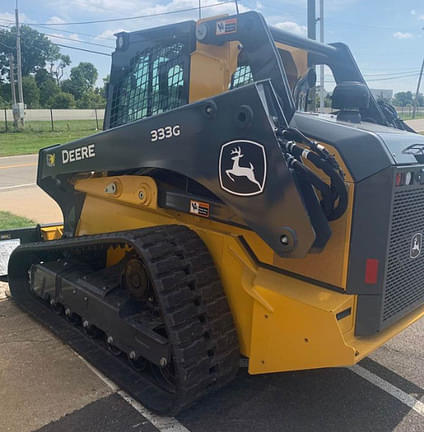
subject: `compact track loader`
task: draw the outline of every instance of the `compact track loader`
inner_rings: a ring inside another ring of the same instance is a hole
[[[352,365],[424,315],[424,137],[410,131],[389,105],[374,100],[348,48],[342,44],[323,45],[268,26],[261,15],[250,12],[117,35],[103,132],[69,143],[40,150],[37,184],[58,203],[63,212],[64,226],[45,226],[1,233],[3,247],[21,243],[9,257],[8,275],[11,292],[16,302],[147,407],[162,414],[173,414],[229,382],[237,373],[241,354],[249,359],[250,374]],[[333,114],[307,113],[315,85],[315,66],[323,64],[330,68],[337,84],[332,95]]]

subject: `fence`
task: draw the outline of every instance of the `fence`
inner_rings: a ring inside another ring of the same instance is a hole
[[[27,109],[25,112],[25,121],[27,126],[34,130],[44,131],[48,130],[73,129],[76,127],[82,127],[90,125],[94,128],[98,130],[102,128],[105,109]],[[6,131],[13,130],[13,112],[9,109],[3,109],[0,118],[0,130]]]
[[[83,130],[98,130],[102,128],[105,109],[27,109],[25,112],[25,120],[27,127],[31,130],[37,131],[74,130],[78,129]],[[9,109],[4,109],[0,111],[0,131],[11,131],[14,129],[13,122],[13,112]],[[395,107],[399,115],[403,119],[412,119],[413,106],[407,106],[405,107]],[[416,118],[424,118],[424,107],[417,107]],[[325,108],[325,112],[332,112],[331,108]]]

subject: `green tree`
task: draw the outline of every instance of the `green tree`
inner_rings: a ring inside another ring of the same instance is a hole
[[[49,100],[54,97],[61,92],[60,88],[53,79],[52,79],[49,74],[49,79],[45,81],[39,86],[40,94],[40,105],[44,107],[49,107]]]
[[[84,94],[77,102],[77,108],[83,109],[94,108],[104,108],[106,103],[105,99],[100,93],[99,89],[92,90],[92,89],[84,93]]]
[[[393,104],[396,106],[400,106],[402,107],[413,104],[413,97],[412,92],[408,91],[406,92],[399,92],[395,94],[393,100]]]
[[[58,59],[55,60],[57,61],[51,61],[50,64],[50,72],[51,76],[55,79],[57,84],[60,85],[60,82],[64,74],[64,69],[71,64],[71,60],[69,56],[70,55],[60,55]]]
[[[67,109],[74,108],[75,106],[75,99],[73,95],[69,93],[63,92],[62,91],[57,94],[49,99],[48,104],[51,108],[60,109]]]
[[[7,101],[0,95],[0,109],[9,108],[9,102]]]
[[[7,107],[10,107],[11,101],[11,88],[9,83],[1,83],[0,81],[0,97],[7,105]]]
[[[40,103],[40,91],[37,85],[35,78],[32,76],[24,76],[22,80],[22,84],[25,104],[29,108],[38,108]]]
[[[38,87],[40,88],[42,84],[49,80],[53,80],[53,79],[50,74],[47,70],[43,68],[44,69],[38,69],[34,75],[34,77],[36,81]]]
[[[73,94],[76,100],[81,99],[84,94],[93,88],[98,76],[97,70],[93,64],[88,62],[82,62],[77,66],[71,69],[70,79],[66,80],[62,83],[62,90],[69,93]]]
[[[21,32],[22,62],[22,75],[25,76],[37,72],[37,70],[45,68],[46,65],[59,59],[60,57],[60,51],[58,46],[54,44],[43,34],[25,25],[21,25]],[[7,80],[9,75],[9,69],[8,52],[14,52],[16,41],[16,27],[11,27],[13,28],[0,30],[0,80]]]

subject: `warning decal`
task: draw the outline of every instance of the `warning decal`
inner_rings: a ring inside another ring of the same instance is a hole
[[[190,213],[205,217],[209,217],[209,212],[210,206],[209,204],[204,202],[190,200]]]
[[[237,18],[232,18],[230,19],[218,21],[216,23],[216,34],[217,36],[229,34],[234,33],[237,31]]]

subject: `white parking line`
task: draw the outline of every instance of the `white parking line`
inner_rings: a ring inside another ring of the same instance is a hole
[[[2,190],[6,190],[18,188],[25,187],[34,186],[37,184],[35,183],[31,183],[27,184],[24,184],[8,186],[0,187],[0,191]]]
[[[413,397],[407,393],[398,388],[366,369],[358,365],[351,366],[349,369],[366,380],[378,387],[409,407],[422,416],[424,416],[424,404]]]
[[[5,156],[0,157],[0,161],[6,159],[18,158],[27,157],[32,157],[37,158],[38,156],[38,154],[27,154],[23,155],[19,155]]]
[[[112,381],[104,375],[97,369],[81,356],[78,353],[74,352],[87,366],[91,370],[114,392],[116,393],[128,403],[154,426],[161,432],[191,432],[173,417],[159,416],[153,413],[131,397],[127,393],[122,390]]]
[[[385,380],[359,365],[355,365],[349,368],[350,370],[389,394],[393,397],[397,399],[404,404],[408,406],[422,416],[424,416],[424,404],[405,392],[391,384]],[[240,361],[240,368],[248,368],[248,359],[242,358]]]
[[[151,412],[146,408],[138,402],[132,398],[126,393],[121,390],[117,393],[135,409],[148,420],[158,429],[162,432],[190,432],[187,428],[180,423],[173,417],[169,417],[159,416]]]

